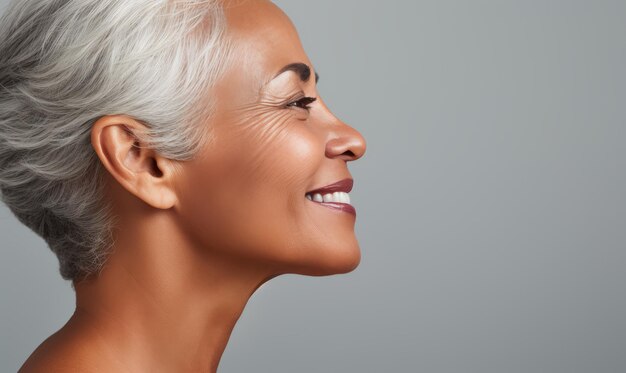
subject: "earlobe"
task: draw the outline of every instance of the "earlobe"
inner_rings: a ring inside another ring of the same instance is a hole
[[[175,170],[172,161],[161,156],[156,152],[143,144],[138,133],[145,133],[146,128],[143,124],[130,117],[122,115],[113,115],[100,118],[93,124],[91,132],[91,144],[103,165],[117,182],[127,191],[153,207],[161,209],[168,209],[174,206],[177,201],[174,185]]]

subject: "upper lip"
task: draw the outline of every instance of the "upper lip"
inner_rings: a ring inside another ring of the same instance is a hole
[[[349,178],[344,179],[314,190],[307,192],[307,194],[316,194],[318,193],[323,195],[328,193],[339,192],[343,192],[348,193],[352,190],[353,184],[353,179]]]

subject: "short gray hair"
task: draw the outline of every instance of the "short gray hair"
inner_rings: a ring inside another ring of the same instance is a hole
[[[215,0],[23,0],[12,2],[0,20],[0,197],[19,220],[43,238],[58,258],[61,277],[73,281],[102,269],[113,243],[112,230],[116,221],[104,196],[105,170],[91,145],[90,138],[91,125],[100,117],[110,114],[126,114],[145,124],[148,130],[137,134],[146,145],[165,157],[176,160],[188,160],[213,137],[205,122],[214,110],[206,95],[221,73],[230,50],[225,34],[226,22],[221,4]]]

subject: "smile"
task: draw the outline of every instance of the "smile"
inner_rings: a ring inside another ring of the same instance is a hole
[[[311,200],[315,202],[332,202],[345,203],[350,204],[350,198],[348,193],[344,192],[336,192],[332,193],[328,193],[323,195],[319,193],[312,194],[308,193],[305,195],[307,199]]]
[[[308,200],[327,207],[356,215],[356,212],[354,208],[350,203],[350,198],[348,192],[352,190],[353,183],[353,179],[345,179],[335,183],[316,189],[306,193],[305,196]]]

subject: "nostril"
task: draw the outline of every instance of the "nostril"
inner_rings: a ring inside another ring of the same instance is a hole
[[[360,140],[363,138],[358,135],[357,137],[347,136],[342,136],[334,138],[328,141],[326,145],[326,157],[333,158],[337,157],[346,161],[352,161],[360,158],[365,149],[364,141]],[[350,127],[346,126],[344,127],[348,128]]]

